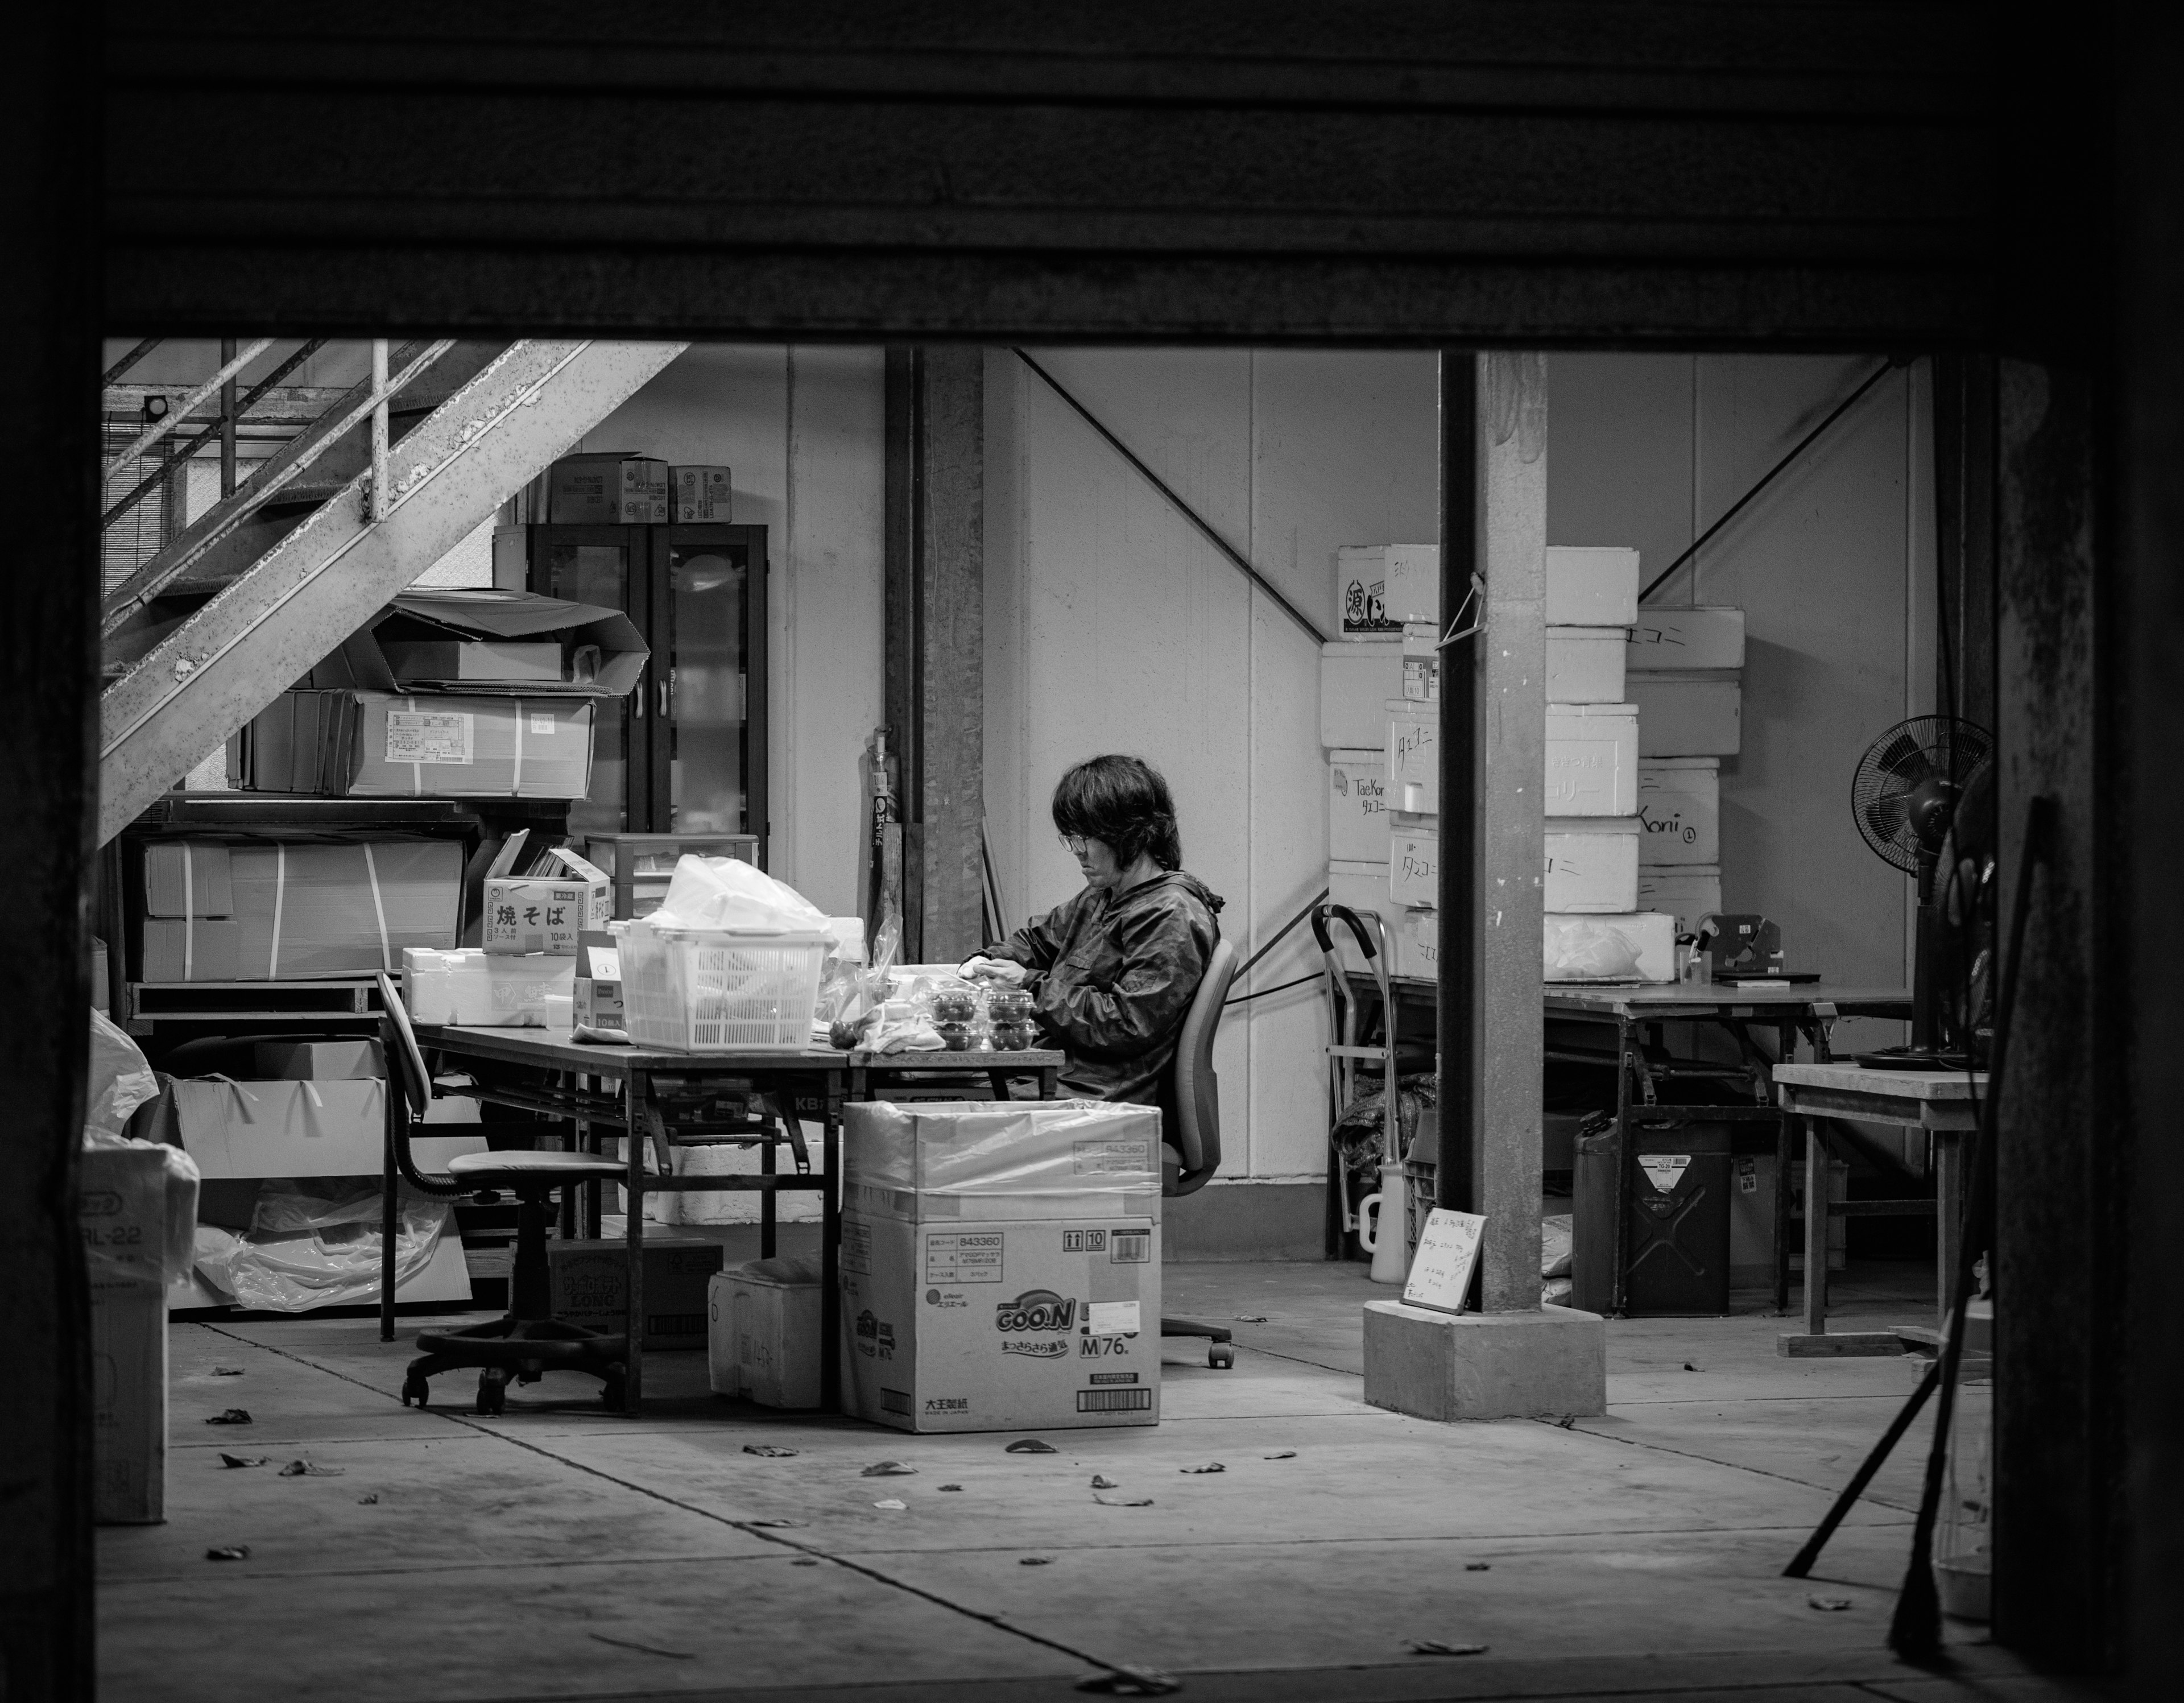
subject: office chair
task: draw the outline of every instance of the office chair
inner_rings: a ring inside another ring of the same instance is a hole
[[[409,1145],[436,1090],[398,992],[386,972],[377,978],[383,1007],[382,1041],[389,1067],[387,1109],[388,1173],[384,1179],[391,1221],[395,1171],[421,1192],[444,1198],[504,1189],[519,1201],[516,1254],[510,1285],[510,1312],[500,1319],[458,1330],[421,1332],[401,1393],[404,1405],[426,1406],[432,1375],[471,1365],[481,1369],[476,1408],[480,1414],[502,1413],[510,1374],[522,1383],[536,1383],[548,1369],[586,1372],[603,1380],[602,1401],[612,1410],[622,1407],[628,1345],[627,1335],[599,1333],[552,1317],[546,1240],[548,1200],[554,1191],[593,1179],[620,1180],[625,1167],[616,1160],[577,1153],[507,1150],[457,1155],[448,1161],[447,1176],[422,1175],[414,1163]],[[392,1340],[392,1292],[382,1297],[382,1337]]]
[[[1221,1013],[1238,969],[1234,948],[1224,939],[1217,942],[1179,1031],[1171,1078],[1175,1110],[1173,1130],[1165,1131],[1162,1151],[1162,1196],[1178,1197],[1195,1192],[1217,1173],[1221,1158],[1218,1087],[1212,1055]],[[1162,1337],[1209,1338],[1208,1365],[1217,1369],[1234,1366],[1232,1332],[1227,1328],[1165,1315],[1160,1321]]]

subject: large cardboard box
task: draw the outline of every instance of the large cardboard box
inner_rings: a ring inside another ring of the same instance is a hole
[[[732,520],[732,470],[726,466],[672,466],[670,470],[672,519],[678,523],[726,523]]]
[[[1746,633],[1745,611],[1733,606],[1704,606],[1682,609],[1643,608],[1629,634],[1628,667],[1633,670],[1740,669],[1744,664]]]
[[[566,1027],[573,1021],[575,957],[492,955],[477,947],[450,950],[412,950],[403,953],[404,1000],[414,1022],[480,1027]]]
[[[1390,824],[1387,803],[1385,752],[1382,750],[1338,749],[1329,752],[1329,857],[1344,861],[1373,861],[1386,856]]]
[[[1641,862],[1649,866],[1718,865],[1720,860],[1719,757],[1662,758],[1641,762],[1638,771],[1638,814],[1645,831],[1641,846]]]
[[[723,1244],[710,1239],[647,1235],[644,1247],[644,1349],[706,1348],[709,1337],[709,1283],[723,1265]],[[621,1333],[627,1328],[627,1244],[619,1239],[556,1241],[549,1244],[551,1303],[555,1317],[600,1332]]]
[[[1404,648],[1398,631],[1387,637],[1327,642],[1322,648],[1320,674],[1321,744],[1333,750],[1379,747],[1384,734],[1384,705],[1402,695]]]
[[[1435,814],[1439,807],[1439,758],[1440,706],[1394,699],[1384,706],[1387,716],[1385,741],[1390,807],[1412,813]]]
[[[1637,813],[1637,771],[1641,733],[1638,712],[1631,705],[1550,705],[1546,708],[1545,805],[1548,818],[1583,817],[1630,818]]]
[[[1389,861],[1389,896],[1394,907],[1435,907],[1439,900],[1439,832],[1437,818],[1412,816],[1406,812],[1391,812]]]
[[[851,1410],[866,1420],[913,1432],[1039,1430],[1153,1425],[1159,1420],[1161,1248],[1156,1218],[1113,1214],[1090,1219],[916,1220],[852,1209],[844,1215],[842,1256],[843,1313],[850,1348]]]
[[[1741,749],[1741,678],[1736,671],[1653,671],[1630,674],[1628,690],[1640,715],[1640,755],[1645,758],[1736,755]]]
[[[135,978],[149,983],[232,980],[239,977],[241,959],[241,924],[233,919],[147,919],[139,925]]]
[[[237,1080],[224,1078],[170,1080],[153,1114],[153,1138],[181,1147],[207,1179],[367,1175],[381,1171],[384,1148],[386,1106],[384,1082],[376,1078]]]
[[[384,1058],[379,1041],[370,1037],[320,1041],[286,1040],[258,1042],[254,1048],[256,1072],[260,1078],[319,1080],[384,1077]]]
[[[604,932],[612,914],[613,884],[607,875],[566,847],[553,847],[547,855],[561,866],[560,872],[521,876],[492,875],[484,879],[483,949],[489,954],[574,956],[582,934]]]
[[[1548,628],[1546,636],[1546,695],[1549,703],[1619,703],[1626,701],[1624,688],[1625,634],[1620,628]]]
[[[1162,1180],[1160,1113],[1154,1108],[1079,1100],[1053,1102],[855,1103],[844,1109],[844,1203],[868,1214],[922,1220],[1022,1220],[1139,1215],[1157,1217]]]
[[[405,949],[452,947],[458,935],[463,848],[455,840],[417,839],[336,843],[307,842],[236,846],[231,857],[239,930],[237,979],[275,980],[365,975],[400,965]]]
[[[1628,913],[1639,908],[1641,824],[1633,818],[1551,818],[1544,839],[1543,909],[1561,913]]]
[[[394,692],[446,686],[470,694],[533,696],[620,697],[635,688],[649,661],[649,650],[637,626],[620,610],[534,594],[489,588],[443,588],[404,591],[371,626],[360,629],[315,666],[306,684],[315,689]]]
[[[305,690],[284,693],[246,729],[242,769],[246,790],[339,796],[379,797],[445,796],[575,799],[585,796],[590,783],[594,710],[589,698]]]
[[[170,1209],[169,1162],[155,1149],[132,1147],[91,1149],[82,1155],[77,1217],[84,1244],[91,1302],[94,1520],[101,1523],[156,1523],[164,1520],[164,1483],[167,1438],[167,1343],[165,1250]]]
[[[712,1275],[708,1287],[708,1372],[711,1390],[775,1408],[811,1409],[820,1406],[822,1355],[827,1349],[822,1330],[822,1291],[817,1260],[777,1259],[747,1262]]]
[[[1548,627],[1630,628],[1637,620],[1640,583],[1640,552],[1634,548],[1548,545],[1545,551],[1545,623]]]
[[[1674,918],[1676,931],[1682,935],[1695,933],[1697,922],[1703,917],[1723,910],[1721,874],[1717,866],[1650,866],[1639,871],[1637,906],[1646,911],[1667,913]]]
[[[666,461],[624,451],[566,455],[554,463],[549,472],[549,513],[555,524],[666,524],[670,519],[670,468]]]

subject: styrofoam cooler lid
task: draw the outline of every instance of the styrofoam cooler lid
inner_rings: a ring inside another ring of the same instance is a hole
[[[1641,818],[1587,817],[1547,817],[1546,820],[1546,831],[1551,834],[1640,835],[1645,830]]]
[[[1329,859],[1327,867],[1329,876],[1352,876],[1385,879],[1388,865],[1384,860],[1340,860]]]
[[[1639,713],[1639,706],[1633,703],[1550,703],[1546,707],[1547,715],[1596,717],[1635,717]]]
[[[1359,749],[1330,749],[1328,753],[1328,759],[1331,765],[1338,763],[1351,766],[1384,765],[1385,757],[1384,748]]]
[[[1701,757],[1650,757],[1642,759],[1639,765],[1640,773],[1652,770],[1700,770],[1718,771],[1721,760],[1719,756]]]
[[[1548,639],[1611,641],[1622,645],[1628,643],[1630,629],[1621,627],[1581,626],[1550,626],[1544,628]]]

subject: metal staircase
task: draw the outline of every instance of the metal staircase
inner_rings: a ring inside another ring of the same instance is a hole
[[[443,341],[374,346],[373,372],[309,422],[248,478],[108,589],[101,606],[106,677],[101,701],[99,843],[107,841],[471,532],[682,350],[683,343],[532,340],[506,343]],[[114,525],[162,477],[148,458],[214,389],[224,389],[223,422],[231,469],[237,373],[266,346],[259,343],[223,361],[220,371],[145,429],[109,467],[109,489],[125,494],[105,516]],[[309,345],[251,391],[254,400],[309,354]],[[204,428],[184,452],[209,440]]]

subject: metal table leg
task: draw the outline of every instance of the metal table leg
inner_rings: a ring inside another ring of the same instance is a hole
[[[1774,1181],[1772,1254],[1774,1271],[1774,1309],[1778,1317],[1788,1313],[1791,1255],[1791,1178],[1795,1151],[1795,1127],[1801,1120],[1786,1111],[1778,1120]]]
[[[1635,1143],[1630,1116],[1632,1080],[1636,1064],[1630,1054],[1633,1043],[1631,1024],[1619,1014],[1615,1020],[1617,1093],[1616,1113],[1616,1148],[1612,1214],[1613,1259],[1610,1313],[1622,1317],[1627,1310],[1627,1268],[1630,1254],[1629,1214],[1635,1170]]]
[[[777,1230],[777,1192],[770,1187],[760,1194],[760,1256],[769,1260],[776,1256]],[[778,1142],[771,1133],[761,1147],[761,1173],[767,1177],[777,1175]]]
[[[1964,1159],[1965,1145],[1962,1131],[1938,1129],[1932,1131],[1936,1179],[1936,1274],[1937,1324],[1946,1331],[1953,1303],[1964,1233],[1962,1217],[1964,1192]]]
[[[627,1260],[626,1326],[627,1339],[623,1412],[633,1417],[640,1411],[643,1393],[642,1341],[644,1321],[643,1227],[644,1217],[645,1183],[644,1158],[648,1139],[654,1132],[650,1078],[644,1071],[632,1071],[626,1081],[627,1153],[625,1240]]]
[[[843,1075],[831,1070],[824,1078],[822,1140],[822,1329],[821,1404],[823,1410],[839,1411],[842,1406],[841,1370],[842,1328],[839,1265],[842,1201],[840,1135]]]
[[[1804,1309],[1805,1333],[1815,1337],[1826,1333],[1828,1231],[1830,1226],[1828,1175],[1828,1149],[1815,1118],[1801,1115],[1797,1121],[1802,1125],[1805,1139]]]

